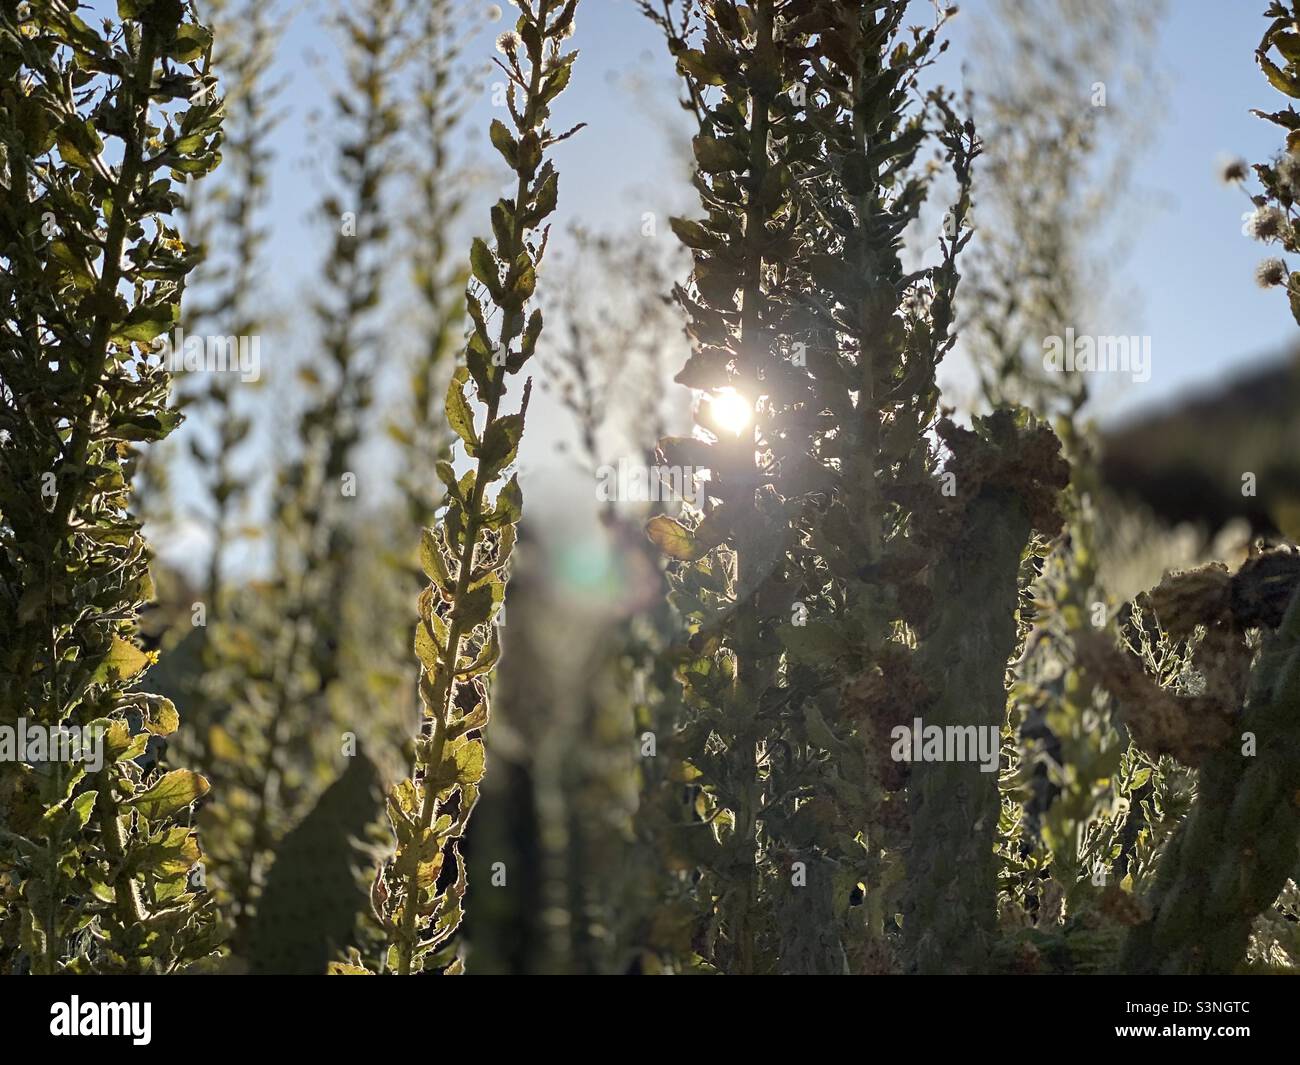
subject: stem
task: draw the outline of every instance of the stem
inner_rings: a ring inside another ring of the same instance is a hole
[[[859,474],[862,497],[862,518],[867,546],[867,564],[878,563],[883,541],[882,517],[877,488],[876,469],[880,448],[880,412],[875,390],[875,360],[871,342],[875,333],[871,300],[860,301],[858,343],[861,374],[859,402],[861,443],[859,454],[863,465]],[[863,49],[857,73],[851,85],[853,100],[853,138],[855,150],[865,162],[870,150],[865,119],[865,89],[869,57],[876,54]],[[872,188],[876,187],[876,175],[872,174],[868,187],[858,199],[857,231],[862,241],[859,250],[859,276],[866,279],[872,266],[868,256],[869,242],[868,226],[872,213]]]
[[[736,679],[731,692],[733,700],[746,703],[750,709],[746,727],[735,737],[740,756],[740,776],[744,782],[736,826],[737,839],[750,850],[755,863],[738,895],[734,931],[737,973],[748,974],[754,971],[755,934],[753,913],[757,892],[757,820],[761,799],[758,777],[757,741],[757,704],[763,688],[763,673],[756,652],[752,655],[742,649],[758,645],[759,623],[757,599],[758,583],[752,570],[752,542],[737,538],[737,595],[749,599],[742,610],[738,602]],[[748,274],[743,291],[738,351],[754,350],[750,364],[755,401],[759,384],[757,364],[763,325],[760,316],[764,259],[760,247],[765,222],[764,207],[758,196],[764,184],[768,165],[771,93],[766,88],[752,90],[749,173],[750,187],[746,210],[744,238]],[[757,467],[757,428],[753,447],[737,456],[744,505],[756,512],[742,527],[753,531],[760,528],[755,497]],[[770,58],[773,47],[772,1],[764,0],[755,6],[756,35],[755,56],[760,62]]]
[[[997,909],[997,874],[994,851],[1000,803],[997,772],[986,773],[976,761],[916,762],[910,766],[909,806],[912,822],[912,849],[908,857],[903,934],[909,970],[924,973],[970,973],[985,970]],[[986,490],[971,503],[961,536],[941,561],[936,576],[936,598],[949,605],[921,649],[939,697],[926,713],[926,726],[1001,730],[1006,704],[1005,669],[1016,643],[1017,580],[1021,556],[1031,534],[1030,519],[1016,494]]]
[[[113,210],[106,237],[102,271],[96,294],[105,303],[114,296],[122,277],[121,261],[127,228],[132,218],[131,203],[143,161],[150,88],[155,60],[154,31],[148,25],[142,26],[135,71],[122,85],[123,105],[134,121],[112,196]],[[73,478],[85,462],[90,445],[95,409],[101,393],[114,314],[100,314],[95,323],[82,372],[81,391],[85,398],[84,408],[74,425],[59,473]],[[64,484],[57,492],[55,507],[48,520],[50,555],[47,565],[46,623],[51,639],[50,724],[59,724],[64,718],[57,673],[58,645],[53,599],[53,569],[64,546],[74,505],[80,499],[72,484]],[[57,972],[62,938],[59,932],[58,909],[61,875],[57,865],[51,864],[47,889],[51,902],[42,969],[48,973]],[[130,878],[124,887],[114,883],[115,906],[123,917],[124,927],[135,927],[143,920]],[[100,820],[110,850],[116,840],[118,858],[124,853],[121,829],[115,815]]]

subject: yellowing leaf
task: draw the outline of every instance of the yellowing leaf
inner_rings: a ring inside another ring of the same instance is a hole
[[[463,737],[447,744],[444,749],[442,763],[436,772],[439,795],[444,796],[456,785],[465,786],[476,785],[482,778],[486,768],[485,747],[480,739]]]
[[[469,379],[468,368],[458,367],[453,376],[446,395],[445,410],[448,421],[451,427],[464,442],[468,453],[472,457],[477,456],[479,441],[475,428],[473,411],[464,391]]]
[[[442,587],[449,587],[452,583],[446,560],[441,551],[435,530],[426,527],[422,533],[420,548],[420,561],[423,571],[428,578]]]
[[[173,702],[169,699],[159,696],[151,696],[148,701],[147,712],[144,722],[144,728],[153,735],[166,736],[175,733],[179,727],[179,715]]]
[[[114,636],[108,653],[100,664],[91,681],[101,683],[114,680],[125,681],[134,678],[156,660],[156,656],[143,651],[127,640]]]
[[[699,557],[696,541],[691,531],[673,519],[660,515],[651,519],[646,526],[647,536],[670,558],[686,561],[692,561]]]
[[[126,724],[118,719],[107,724],[104,737],[105,753],[106,760],[111,763],[135,758],[144,752],[148,741],[148,733],[132,734]]]
[[[160,820],[188,806],[209,791],[209,783],[205,778],[189,770],[178,769],[169,772],[144,791],[132,797],[124,805],[132,806],[149,820]]]

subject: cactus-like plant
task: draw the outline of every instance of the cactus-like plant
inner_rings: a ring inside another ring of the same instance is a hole
[[[1120,676],[1120,706],[1130,716],[1130,727],[1146,746],[1171,744],[1176,757],[1199,767],[1196,801],[1161,856],[1157,881],[1147,900],[1152,913],[1129,933],[1121,963],[1125,971],[1157,973],[1231,973],[1244,961],[1253,920],[1276,898],[1294,871],[1300,820],[1295,798],[1300,789],[1300,762],[1294,757],[1300,728],[1300,567],[1292,553],[1256,555],[1232,578],[1219,566],[1172,577],[1150,594],[1157,614],[1176,624],[1184,636],[1203,625],[1200,655],[1206,687],[1195,695],[1154,699],[1148,685],[1129,686]],[[1258,627],[1267,634],[1249,675],[1248,691],[1242,700],[1245,670],[1253,657],[1244,633]]]
[[[164,770],[154,738],[174,733],[179,721],[173,704],[136,687],[154,658],[135,644],[138,612],[152,597],[148,548],[129,509],[134,448],[163,439],[180,419],[167,403],[169,371],[150,343],[178,320],[184,280],[197,259],[166,219],[180,206],[179,181],[208,173],[218,164],[223,108],[203,70],[213,39],[179,0],[122,0],[117,18],[92,29],[73,4],[39,1],[0,5],[0,62],[5,78],[0,116],[4,163],[0,234],[6,265],[0,287],[0,723],[26,718],[34,727],[102,730],[103,763],[49,761],[0,763],[0,951],[7,971],[173,972],[213,952],[219,937],[210,902],[188,888],[188,875],[201,854],[185,810],[209,788],[206,779],[185,769]]]

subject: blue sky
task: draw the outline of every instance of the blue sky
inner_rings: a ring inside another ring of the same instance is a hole
[[[1240,191],[1219,184],[1215,162],[1230,154],[1261,161],[1277,150],[1277,129],[1249,114],[1250,107],[1276,107],[1280,99],[1259,74],[1252,55],[1264,26],[1261,0],[1173,0],[1161,30],[1154,67],[1163,85],[1147,139],[1132,156],[1133,183],[1122,209],[1130,245],[1107,277],[1117,298],[1106,320],[1108,333],[1152,335],[1153,380],[1107,400],[1102,419],[1150,404],[1221,376],[1229,367],[1279,351],[1297,335],[1280,293],[1259,291],[1252,276],[1263,249],[1242,237],[1240,215],[1249,207]],[[660,38],[629,0],[585,0],[574,43],[583,51],[572,86],[557,109],[556,125],[585,120],[590,127],[559,150],[563,182],[558,229],[573,221],[638,239],[643,212],[689,212],[693,197],[671,152],[663,124],[682,121],[673,103],[676,82]],[[308,53],[332,54],[322,0],[307,0],[281,45],[279,67],[290,79],[284,98],[291,117],[282,129],[270,217],[273,227],[270,273],[282,298],[312,281],[315,259],[311,251],[325,246],[310,217],[315,151],[302,118],[322,108],[321,69],[306,62]],[[939,75],[952,85],[960,82],[965,41],[986,0],[969,0],[952,26],[953,46]],[[492,112],[486,87],[467,127],[472,134],[483,130]],[[471,48],[487,59],[502,22],[488,28]],[[470,7],[486,12],[491,4],[472,0]]]
[[[1281,101],[1256,68],[1252,55],[1264,28],[1263,0],[1170,0],[1150,69],[1161,85],[1148,136],[1134,147],[1131,184],[1118,208],[1128,246],[1121,260],[1103,264],[1112,298],[1101,310],[1098,333],[1151,336],[1151,381],[1103,391],[1092,412],[1104,422],[1125,417],[1221,378],[1251,361],[1278,355],[1298,338],[1282,293],[1258,290],[1252,273],[1264,250],[1241,234],[1241,215],[1249,206],[1241,191],[1218,183],[1216,163],[1235,154],[1256,162],[1274,155],[1281,141],[1276,128],[1248,114],[1252,107],[1275,109]],[[660,240],[673,240],[662,219],[692,212],[694,200],[679,154],[685,117],[676,104],[676,78],[660,37],[629,0],[583,0],[574,45],[582,50],[572,84],[555,109],[557,129],[584,120],[589,127],[556,150],[562,177],[556,233],[575,223],[639,241],[643,215],[653,211],[660,220]],[[271,229],[263,289],[268,308],[300,306],[315,283],[330,234],[315,210],[329,161],[328,96],[335,47],[328,25],[329,0],[302,0],[278,53],[276,70],[286,83],[280,101],[287,117],[279,129],[266,220]],[[521,460],[526,478],[546,476],[546,496],[562,510],[592,491],[554,447],[569,433],[569,418],[541,395]],[[273,395],[292,388],[291,362],[312,349],[306,313],[283,336],[262,345]],[[967,38],[989,0],[968,0],[951,26],[953,47],[936,73],[947,85],[961,87]],[[489,74],[466,124],[464,146],[489,166],[493,157],[485,133],[492,109]],[[498,181],[484,181],[469,208],[469,225],[485,221]],[[486,64],[496,35],[510,24],[507,19],[485,26],[468,51]],[[402,313],[391,314],[395,356],[405,342]],[[284,432],[283,419],[262,433],[265,445],[274,450]],[[361,466],[384,470],[381,444],[362,458]],[[948,380],[961,385],[960,349]],[[481,15],[493,6],[486,0],[466,0]],[[918,1],[918,22],[927,20],[926,5]],[[190,423],[180,435],[203,429]],[[679,388],[684,411],[690,396]]]

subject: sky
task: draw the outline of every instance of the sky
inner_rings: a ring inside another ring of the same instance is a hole
[[[1241,189],[1224,186],[1217,178],[1216,165],[1231,155],[1258,162],[1274,155],[1281,141],[1277,128],[1249,114],[1251,107],[1276,108],[1280,100],[1254,64],[1254,52],[1264,28],[1263,0],[1170,0],[1149,65],[1155,107],[1146,136],[1132,146],[1130,183],[1120,207],[1126,245],[1122,254],[1100,260],[1112,298],[1100,320],[1111,335],[1151,337],[1151,380],[1102,390],[1092,412],[1103,424],[1133,417],[1211,384],[1254,361],[1276,357],[1296,343],[1296,329],[1281,292],[1259,290],[1252,274],[1265,249],[1242,236],[1241,215],[1250,207]],[[583,0],[572,45],[582,50],[570,88],[556,105],[553,125],[559,130],[582,120],[588,127],[554,151],[562,177],[557,234],[573,223],[639,241],[647,211],[658,220],[659,239],[672,241],[666,216],[692,213],[694,198],[681,160],[685,115],[676,105],[676,76],[658,31],[639,14],[632,0]],[[266,221],[270,228],[263,292],[269,306],[298,306],[314,285],[330,234],[314,210],[328,165],[328,86],[339,74],[330,58],[336,53],[327,15],[330,0],[301,0],[278,51],[276,71],[284,81]],[[543,400],[523,452],[524,471],[555,468],[554,444],[567,433],[565,414]],[[989,0],[967,0],[949,28],[953,46],[936,73],[949,86],[960,89],[971,32]],[[487,166],[493,162],[484,131],[494,115],[489,72],[464,126],[466,152]],[[466,7],[483,22],[467,53],[486,65],[495,36],[510,25],[510,14],[493,23],[488,0],[467,0]],[[469,218],[484,220],[497,191],[490,179],[471,198]],[[295,330],[274,360],[298,358],[310,348],[309,330]],[[961,387],[960,351],[949,379]],[[917,0],[917,22],[926,21],[926,5]]]
[[[1108,401],[1114,407],[1096,412],[1104,419],[1162,402],[1192,387],[1213,381],[1234,365],[1275,354],[1297,337],[1280,293],[1260,291],[1252,277],[1262,249],[1241,234],[1241,214],[1250,207],[1241,191],[1216,180],[1217,161],[1232,155],[1262,161],[1278,150],[1277,129],[1248,113],[1252,107],[1274,108],[1280,98],[1262,78],[1252,56],[1264,27],[1263,0],[1171,0],[1160,32],[1152,71],[1161,84],[1148,138],[1136,147],[1131,160],[1133,183],[1123,208],[1130,246],[1106,273],[1120,297],[1109,325],[1114,334],[1152,336],[1153,378]],[[639,240],[644,212],[665,215],[690,210],[692,198],[664,127],[684,120],[675,104],[675,76],[659,36],[630,0],[584,0],[574,43],[583,52],[571,87],[557,108],[556,126],[584,120],[588,128],[556,151],[563,182],[557,230],[574,221]],[[306,57],[332,53],[324,0],[306,0],[280,46],[279,67],[289,78],[283,100],[291,117],[281,130],[269,217],[273,227],[270,276],[284,295],[311,283],[315,259],[303,249],[325,247],[309,212],[319,143],[311,144],[303,117],[322,109],[321,70]],[[969,0],[951,26],[953,45],[938,76],[960,84],[967,39],[987,0]],[[479,134],[493,115],[486,85],[465,129]],[[488,24],[469,50],[490,58],[492,37],[509,23]],[[493,4],[471,0],[469,9],[486,13]]]

